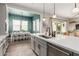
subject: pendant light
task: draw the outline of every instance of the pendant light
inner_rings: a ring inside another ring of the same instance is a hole
[[[79,7],[78,9],[76,2],[75,4],[75,8],[73,9],[73,13],[77,13],[75,14],[79,13]]]
[[[53,18],[57,18],[57,17],[55,13],[55,2],[54,5],[54,11]]]
[[[45,18],[45,3],[43,3],[43,21],[47,20]]]

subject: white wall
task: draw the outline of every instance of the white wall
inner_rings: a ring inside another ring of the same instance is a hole
[[[0,35],[5,34],[5,26],[6,14],[6,5],[4,4],[0,4]]]

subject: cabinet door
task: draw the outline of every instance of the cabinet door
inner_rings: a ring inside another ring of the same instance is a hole
[[[48,56],[69,56],[70,54],[70,52],[67,52],[58,48],[54,46],[49,44],[48,47]]]
[[[39,54],[39,50],[38,45],[38,41],[35,41],[35,51],[38,56]]]
[[[34,38],[31,38],[31,47],[34,51],[34,44],[35,46],[34,42]]]
[[[73,53],[73,56],[79,56],[79,54],[75,53]]]
[[[46,56],[47,55],[47,51],[46,48],[40,45],[39,46],[39,56]]]
[[[0,56],[3,56],[3,46],[1,44],[0,49]]]

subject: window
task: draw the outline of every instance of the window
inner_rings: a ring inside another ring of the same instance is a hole
[[[24,31],[27,31],[28,29],[28,21],[22,21],[22,28],[20,28]]]
[[[33,21],[33,31],[35,31],[35,21]]]
[[[27,31],[28,29],[28,21],[15,20],[13,20],[13,31],[21,31],[22,30],[23,31]]]
[[[36,22],[36,30],[39,31],[39,19],[37,19]]]
[[[13,20],[13,31],[20,31],[20,20]]]
[[[36,32],[34,31],[39,32],[39,19],[35,20],[33,20],[33,31]]]

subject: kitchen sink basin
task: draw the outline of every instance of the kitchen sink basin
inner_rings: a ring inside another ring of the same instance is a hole
[[[44,35],[38,35],[41,37],[48,39],[52,38],[52,37]]]

